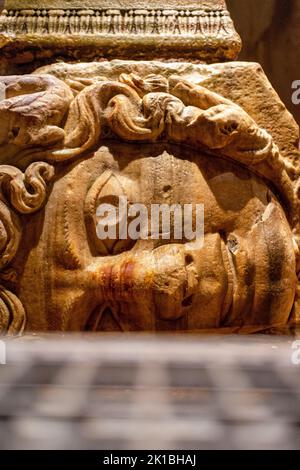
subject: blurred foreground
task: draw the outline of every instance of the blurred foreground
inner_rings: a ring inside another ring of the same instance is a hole
[[[101,336],[28,338],[7,341],[7,365],[0,365],[0,449],[9,449],[194,449],[300,449],[300,363],[300,353],[291,348],[295,339],[265,336],[208,338],[189,336],[111,336]]]

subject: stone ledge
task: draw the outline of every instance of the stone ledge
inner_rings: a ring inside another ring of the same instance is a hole
[[[224,1],[169,2],[165,6],[162,1],[138,2],[112,2],[109,8],[104,6],[106,2],[94,2],[84,1],[77,7],[78,2],[37,2],[29,2],[5,2],[5,8],[0,17],[0,45],[2,56],[15,62],[24,63],[49,57],[68,59],[122,58],[179,59],[207,62],[234,60],[240,51],[241,42],[228,12]]]

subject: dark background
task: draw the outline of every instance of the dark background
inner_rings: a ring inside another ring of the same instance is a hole
[[[239,59],[260,62],[271,82],[288,108],[292,113],[300,125],[300,106],[293,105],[291,99],[292,92],[291,85],[294,80],[300,80],[300,0],[227,0],[227,4],[236,27],[242,38],[243,42],[243,49]]]
[[[300,80],[300,0],[227,0],[228,7],[230,11],[236,27],[242,38],[243,42],[243,49],[239,60],[247,60],[260,62],[274,87],[277,91],[284,102],[300,124],[300,105],[296,106],[292,104],[291,98],[292,92],[292,82],[295,80]],[[0,9],[4,2],[0,0]]]

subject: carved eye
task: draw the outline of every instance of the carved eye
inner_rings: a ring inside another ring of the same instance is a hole
[[[89,191],[85,203],[85,218],[90,246],[93,255],[102,255],[104,256],[115,255],[132,248],[135,244],[135,240],[131,240],[128,236],[126,219],[128,212],[124,204],[130,204],[133,182],[130,178],[114,174],[111,170],[107,170],[98,178]]]

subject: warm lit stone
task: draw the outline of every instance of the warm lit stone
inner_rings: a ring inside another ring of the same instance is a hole
[[[184,45],[184,35],[169,36],[168,44],[171,61],[106,60],[98,62],[56,63],[36,69],[33,74],[0,76],[0,86],[3,96],[0,102],[0,179],[1,183],[0,214],[0,330],[14,335],[25,330],[38,331],[156,331],[233,332],[284,331],[295,323],[297,312],[297,275],[299,268],[299,129],[281,102],[258,64],[231,62],[208,65],[184,61],[177,62],[176,41]],[[101,201],[118,201],[119,196],[125,196],[130,204],[205,204],[204,245],[200,245],[197,239],[116,239],[98,240],[96,233],[96,210]],[[71,24],[71,13],[66,13],[66,6],[91,8],[91,12],[79,13],[89,23],[103,2],[61,2],[50,4],[62,11],[47,15],[65,28],[59,38],[47,33],[39,51],[44,61],[46,52],[53,63],[51,48],[69,41],[71,49],[86,40],[65,29]],[[215,36],[213,31],[188,40],[197,41],[196,50],[189,49],[194,59],[200,59],[195,51],[210,62],[220,57],[219,50],[234,52],[226,41],[236,37],[233,28],[227,38]],[[13,30],[4,34],[4,51],[16,46],[16,36],[21,51],[28,55],[31,35],[21,34]],[[208,8],[205,14],[218,21],[218,16],[211,15],[211,8],[226,8],[224,2],[195,2]],[[131,32],[129,37],[143,49],[145,35]],[[151,40],[162,58],[161,37],[153,33]],[[148,14],[151,2],[139,2],[140,16]],[[96,49],[104,37],[90,37],[91,43]],[[129,10],[131,1],[119,1],[113,8],[124,6]],[[124,56],[129,56],[132,45],[126,38]],[[166,16],[179,5],[169,1]],[[110,53],[119,57],[117,41]],[[32,11],[44,2],[31,2]],[[36,30],[31,45],[35,44],[40,33]],[[190,11],[197,7],[194,2],[187,2]],[[105,15],[119,15],[105,9]],[[225,52],[221,59],[232,57]],[[87,59],[83,48],[79,53]]]

